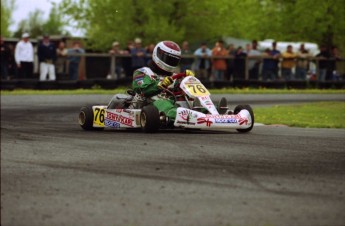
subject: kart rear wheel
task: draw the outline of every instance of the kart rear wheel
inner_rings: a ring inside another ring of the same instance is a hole
[[[161,122],[160,121],[160,115],[158,110],[155,106],[151,105],[148,105],[144,107],[143,108],[140,115],[140,121],[141,127],[144,132],[151,133],[158,131],[160,127]]]
[[[245,129],[237,129],[237,131],[241,133],[245,133],[251,131],[254,125],[254,114],[252,108],[251,109],[250,105],[238,105],[234,110],[234,114],[238,114],[241,110],[247,110],[250,114],[252,123],[250,127]]]
[[[93,110],[91,106],[83,106],[80,110],[79,116],[78,119],[79,125],[85,130],[93,130],[93,119],[94,115],[93,114]]]

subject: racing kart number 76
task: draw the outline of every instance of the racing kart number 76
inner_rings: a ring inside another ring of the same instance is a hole
[[[81,108],[79,115],[79,123],[82,128],[86,130],[91,130],[109,128],[115,129],[128,128],[140,128],[145,132],[155,132],[161,129],[182,128],[209,129],[235,129],[240,132],[248,132],[252,130],[254,123],[254,114],[252,108],[248,105],[239,105],[233,110],[229,109],[226,99],[222,98],[216,106],[211,99],[208,89],[196,78],[183,73],[173,75],[172,78],[180,82],[179,86],[181,91],[175,93],[167,89],[157,98],[173,98],[176,106],[178,106],[176,113],[176,117],[173,121],[168,119],[163,112],[159,112],[157,108],[152,103],[155,98],[142,100],[132,91],[128,91],[128,94],[115,94],[108,105],[103,105],[85,106]]]

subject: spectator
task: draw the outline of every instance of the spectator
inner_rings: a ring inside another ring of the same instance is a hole
[[[230,81],[232,76],[233,76],[234,70],[234,58],[236,54],[236,50],[233,44],[230,44],[228,47],[228,54],[230,57],[231,58],[227,60],[227,70],[225,74],[225,80],[226,80]]]
[[[150,64],[152,60],[152,56],[155,46],[155,45],[156,44],[152,43],[150,44],[145,48],[146,50],[146,65],[149,65]]]
[[[260,51],[257,50],[257,41],[253,39],[251,47],[249,51],[247,51],[247,57],[252,58],[254,59],[249,59],[248,61],[249,79],[256,80],[258,80],[259,76],[259,66],[260,68],[261,59],[259,58],[258,57],[262,55]]]
[[[10,60],[11,55],[10,48],[5,44],[2,36],[0,36],[0,40],[1,56],[1,79],[3,80],[7,80],[9,79],[8,74],[9,76],[8,72]]]
[[[133,73],[136,69],[146,66],[146,60],[145,62],[146,56],[146,52],[144,48],[142,46],[142,42],[140,38],[136,38],[134,44],[134,48],[131,49],[132,63],[132,69]]]
[[[192,53],[189,48],[189,44],[188,41],[184,41],[182,44],[182,48],[181,51],[182,57],[180,63],[180,67],[181,71],[191,70],[194,59],[191,57]]]
[[[330,78],[335,81],[340,80],[340,75],[339,71],[340,65],[338,64],[340,57],[341,59],[340,53],[337,47],[335,46],[334,45],[331,49],[331,58],[329,71],[331,72],[331,76]]]
[[[195,57],[196,55],[196,60],[194,65],[197,76],[202,80],[208,80],[208,71],[211,65],[210,58],[212,54],[212,51],[207,47],[206,43],[202,43],[200,48],[197,49],[194,53]]]
[[[272,51],[268,48],[264,51],[263,56],[262,74],[262,78],[264,82],[265,81],[270,80],[270,81],[275,80],[274,69],[274,62],[272,59],[271,53]]]
[[[304,44],[302,44],[301,43],[300,48],[297,54],[297,59],[296,66],[295,77],[297,80],[301,80],[305,81],[308,69],[309,61],[310,54],[309,54],[308,50],[305,49]]]
[[[118,56],[115,56],[115,69],[116,77],[119,78],[121,77],[122,71],[122,58]],[[112,48],[113,49],[109,50],[109,54],[114,55],[120,55],[124,54],[124,50],[123,52],[120,48],[120,43],[116,41],[112,43]],[[109,79],[111,78],[111,74],[110,72],[107,78]]]
[[[82,49],[79,41],[74,41],[71,49],[68,49],[68,55],[71,55],[68,57],[69,63],[69,79],[72,80],[78,80],[79,72],[79,65],[81,58],[81,56],[75,55],[72,54],[81,54],[85,53],[84,49]]]
[[[247,56],[246,52],[245,52],[241,46],[237,48],[234,61],[234,79],[239,80],[244,80],[245,76],[245,59]]]
[[[128,55],[128,56],[123,58],[122,61],[122,66],[126,75],[126,77],[132,77],[132,61],[130,55],[132,48],[133,50],[133,46],[134,48],[132,40],[127,42],[127,46],[124,50],[124,55]]]
[[[278,50],[277,49],[277,44],[274,40],[274,42],[272,42],[272,49],[270,54],[272,57],[273,58],[271,64],[272,62],[272,68],[274,76],[274,79],[278,79],[279,65],[281,54],[282,53]]]
[[[43,81],[47,79],[47,75],[48,73],[49,80],[56,80],[55,70],[56,52],[56,48],[54,44],[50,42],[49,35],[45,34],[42,41],[38,46],[38,50],[37,53],[40,66],[40,81]]]
[[[276,49],[277,42],[273,42],[272,45],[272,50],[267,49],[265,50],[263,62],[262,73],[262,77],[264,81],[271,80],[276,80],[278,77],[278,68],[280,53],[280,51]]]
[[[326,79],[327,73],[329,66],[329,59],[331,56],[330,52],[329,51],[325,45],[321,45],[320,48],[320,53],[315,56],[318,58],[318,67],[319,71],[318,78],[319,81],[325,81]]]
[[[33,69],[34,51],[32,43],[29,40],[29,34],[25,32],[22,36],[22,40],[17,43],[15,50],[15,60],[17,65],[18,71],[18,78],[32,78],[33,76]]]
[[[66,73],[66,69],[67,55],[68,50],[67,49],[65,46],[65,43],[62,41],[60,41],[58,45],[58,47],[56,51],[57,55],[56,66],[56,70],[59,77],[65,77]]]
[[[292,70],[295,66],[295,61],[296,55],[293,51],[293,49],[292,45],[288,45],[287,48],[286,53],[285,51],[282,55],[281,72],[283,79],[285,79],[285,81],[291,80],[294,78]]]
[[[15,59],[15,45],[11,44],[8,45],[8,46],[10,50],[10,55],[8,64],[9,76],[13,76],[14,78],[18,78],[17,67]]]
[[[215,81],[224,81],[224,75],[227,68],[227,63],[225,58],[218,58],[220,57],[224,57],[228,56],[228,52],[224,47],[224,42],[221,40],[220,40],[216,42],[215,46],[212,50],[212,56],[217,58],[212,59],[213,73]]]

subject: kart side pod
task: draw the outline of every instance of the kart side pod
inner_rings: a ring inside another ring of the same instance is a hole
[[[234,109],[234,114],[226,115],[216,115],[206,114],[196,111],[190,109],[182,108],[181,107],[177,109],[177,116],[174,123],[174,126],[182,128],[189,128],[208,129],[215,128],[213,129],[221,128],[225,129],[227,128],[232,129],[236,129],[240,132],[249,132],[253,128],[254,122],[254,115],[252,110],[249,105],[239,105]]]

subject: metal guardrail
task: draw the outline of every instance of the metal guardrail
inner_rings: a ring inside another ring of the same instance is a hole
[[[83,58],[91,57],[110,58],[110,63],[109,68],[111,77],[115,79],[119,79],[117,74],[115,73],[116,65],[116,58],[129,58],[132,56],[129,54],[120,54],[98,53],[85,53],[83,54],[68,54],[68,56],[80,56]],[[212,56],[203,58],[211,60],[218,59],[232,60],[237,59],[245,59],[245,70],[244,79],[247,80],[249,79],[249,61],[256,59],[262,62],[265,59],[278,59],[270,56],[249,56],[242,58],[238,58],[231,56]],[[314,57],[298,58],[298,57],[294,59],[296,61],[299,59],[307,60],[315,64],[317,79],[320,72],[319,65],[320,61],[334,61],[341,62],[343,65],[340,73],[343,75],[345,74],[345,58],[327,58],[329,59],[318,57]],[[182,58],[189,59],[194,59],[194,61],[200,57],[193,55],[183,55]],[[283,57],[279,57],[278,60],[281,62],[283,59]],[[152,56],[149,54],[147,54],[147,58],[149,58]]]

